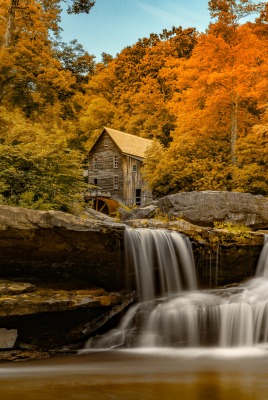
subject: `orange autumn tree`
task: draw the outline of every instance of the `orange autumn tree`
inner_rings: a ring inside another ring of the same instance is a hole
[[[185,59],[190,57],[196,42],[197,31],[193,28],[183,29],[180,27],[177,28],[173,27],[172,31],[163,30],[162,34],[158,35],[158,39],[152,45],[147,47],[146,51],[139,64],[139,75],[136,79],[135,85],[129,93],[128,102],[132,112],[125,117],[126,129],[136,134],[141,132],[149,138],[156,137],[164,146],[168,146],[170,139],[170,132],[174,127],[174,119],[167,106],[168,101],[172,95],[170,87],[166,85],[165,79],[161,75],[161,71],[164,66],[167,59]]]
[[[60,10],[59,7],[49,7],[33,0],[1,0],[0,14],[2,21],[0,48],[1,54],[0,77],[0,99],[12,105],[21,105],[27,116],[33,108],[44,101],[51,102],[55,94],[52,89],[67,89],[69,84],[68,80],[69,76],[62,76],[59,63],[53,57],[52,45],[49,36],[49,30],[57,32],[58,28],[57,24]]]
[[[263,58],[259,58],[260,52],[260,41],[255,44],[254,41],[255,37],[245,30],[241,32],[239,25],[241,19],[257,12],[262,12],[265,6],[264,2],[257,3],[251,0],[210,0],[208,4],[210,12],[212,18],[216,19],[216,23],[211,25],[210,30],[212,34],[218,38],[222,38],[226,44],[229,52],[229,56],[226,60],[227,68],[220,68],[225,75],[225,82],[218,82],[221,84],[228,83],[225,87],[229,92],[231,101],[230,120],[230,147],[232,164],[236,164],[236,144],[238,132],[238,121],[239,103],[241,104],[248,88],[253,86],[253,91],[256,86],[256,81],[251,83],[251,79],[256,71],[256,67],[260,66],[260,63],[264,62]],[[245,85],[243,81],[245,74],[248,76]],[[215,76],[215,83],[217,83],[217,76]],[[261,80],[260,76],[256,79]]]
[[[23,110],[24,114],[28,117],[38,118],[37,114],[45,111],[48,107],[48,115],[55,104],[62,104],[61,115],[66,119],[66,105],[74,93],[74,87],[77,91],[77,73],[70,66],[70,61],[66,67],[65,47],[60,50],[54,46],[59,41],[61,4],[60,0],[0,0],[0,17],[1,21],[0,34],[0,101],[3,105],[18,107]],[[68,11],[73,13],[86,12],[94,5],[94,1],[79,1],[73,0],[68,2]],[[92,58],[85,53],[80,59],[80,64],[87,62],[91,69]],[[78,50],[78,45],[70,47],[71,52]]]
[[[254,24],[238,25],[239,19],[251,12],[261,10],[263,5],[254,5],[247,1],[210,1],[210,7],[219,6],[217,10],[211,8],[212,16],[218,18],[216,24],[211,24],[206,34],[201,35],[190,59],[181,61],[174,60],[167,62],[166,68],[161,72],[173,89],[174,95],[169,105],[172,114],[176,116],[176,128],[173,135],[173,142],[161,162],[155,169],[159,179],[157,186],[158,194],[167,193],[179,190],[236,189],[237,185],[234,178],[234,169],[239,168],[238,161],[237,146],[240,139],[248,135],[254,125],[260,123],[264,98],[267,98],[268,70],[268,43],[265,35],[260,36],[256,32]],[[159,184],[165,173],[169,176],[168,185],[165,177],[163,185]]]
[[[103,109],[104,103],[109,112],[102,116],[117,129],[148,137],[156,137],[166,146],[170,140],[170,132],[174,127],[174,119],[167,107],[167,101],[171,96],[170,88],[166,86],[165,81],[159,74],[165,63],[167,58],[177,59],[190,57],[196,42],[196,32],[195,28],[183,29],[179,27],[169,31],[165,30],[160,35],[152,34],[147,38],[140,39],[135,45],[126,48],[114,59],[106,55],[103,63],[97,65],[96,72],[88,84],[85,105],[82,110],[80,119],[83,126],[91,126],[94,130],[98,128],[93,126],[92,122],[103,121],[98,111]],[[97,119],[92,116],[97,114]]]

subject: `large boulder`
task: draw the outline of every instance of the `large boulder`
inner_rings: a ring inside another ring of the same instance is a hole
[[[168,215],[170,219],[175,218],[181,218],[194,224],[204,226],[213,226],[215,222],[230,222],[234,224],[245,225],[255,229],[264,229],[268,228],[268,199],[260,195],[255,196],[248,193],[231,192],[223,191],[195,191],[191,192],[182,192],[164,197],[159,200],[159,208],[161,212]]]
[[[120,216],[122,220],[122,221],[126,221],[144,219],[150,219],[155,217],[158,207],[156,204],[151,204],[146,206],[142,207],[133,208],[132,210],[128,211],[127,211],[122,208],[119,209]]]

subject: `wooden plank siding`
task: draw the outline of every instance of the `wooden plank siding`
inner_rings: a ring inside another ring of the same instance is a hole
[[[104,130],[90,151],[88,159],[88,183],[92,185],[97,185],[101,190],[110,192],[112,199],[131,207],[135,205],[143,205],[151,199],[151,193],[149,189],[147,189],[145,183],[142,178],[141,169],[143,162],[143,158],[123,153],[119,147],[114,141],[106,130]],[[118,175],[118,188],[114,189],[114,177]],[[94,159],[98,158],[98,168],[94,170]],[[118,157],[118,166],[115,168],[114,161],[114,157]],[[139,194],[139,200],[137,204],[137,194]]]
[[[130,206],[134,206],[136,203],[136,190],[139,189],[143,191],[144,187],[144,183],[141,176],[140,170],[142,166],[142,161],[136,158],[127,155],[124,157],[123,164],[123,168],[124,176],[126,177],[126,181],[124,187],[124,197],[126,205]],[[134,166],[136,167],[136,172],[132,171]],[[141,204],[145,202],[142,199]]]
[[[120,151],[117,147],[113,142],[107,133],[103,133],[94,147],[94,152],[91,153],[89,157],[88,176],[88,183],[94,185],[97,178],[97,185],[103,190],[111,192],[111,197],[117,200],[122,202],[123,196],[123,175],[122,156]],[[114,189],[114,175],[118,176],[119,182],[118,189]],[[118,156],[119,163],[118,168],[114,168],[114,156]],[[93,162],[94,158],[98,158],[98,168],[94,170]]]

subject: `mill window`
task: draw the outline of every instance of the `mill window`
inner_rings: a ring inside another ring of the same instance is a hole
[[[114,189],[118,189],[119,187],[119,177],[120,176],[116,175],[114,177]]]
[[[113,164],[114,168],[118,168],[119,166],[119,157],[118,156],[114,156],[113,159]]]
[[[93,158],[93,169],[96,170],[98,169],[98,158]]]

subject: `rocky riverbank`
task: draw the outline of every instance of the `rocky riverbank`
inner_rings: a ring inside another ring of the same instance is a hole
[[[199,285],[203,288],[211,288],[240,282],[254,275],[259,255],[263,245],[263,234],[268,232],[268,200],[264,197],[239,194],[231,195],[219,192],[193,192],[193,194],[177,194],[149,206],[122,213],[122,224],[91,211],[80,217],[54,211],[37,211],[14,207],[0,206],[0,361],[19,360],[30,358],[40,358],[72,351],[80,347],[91,335],[115,325],[119,317],[129,305],[135,301],[135,278],[132,279],[132,287],[127,287],[124,247],[124,232],[127,227],[175,230],[189,237],[192,243]],[[229,229],[231,225],[243,225],[249,229]],[[203,218],[201,213],[204,208],[208,208]],[[214,222],[222,223],[221,227]]]
[[[24,282],[0,280],[0,360],[8,360],[8,353],[12,359],[38,358],[47,353],[49,355],[67,353],[82,346],[84,341],[94,332],[100,330],[108,322],[122,313],[135,299],[135,294],[127,291],[115,292],[108,292],[101,288],[89,289],[76,289],[68,290],[50,285],[41,286]]]
[[[75,347],[83,346],[83,341],[113,318],[120,314],[135,298],[134,293],[125,290],[124,271],[122,256],[122,243],[125,226],[111,221],[86,217],[80,218],[60,212],[52,211],[37,211],[15,207],[0,206],[0,360],[18,359],[37,358],[63,351],[69,351]]]

